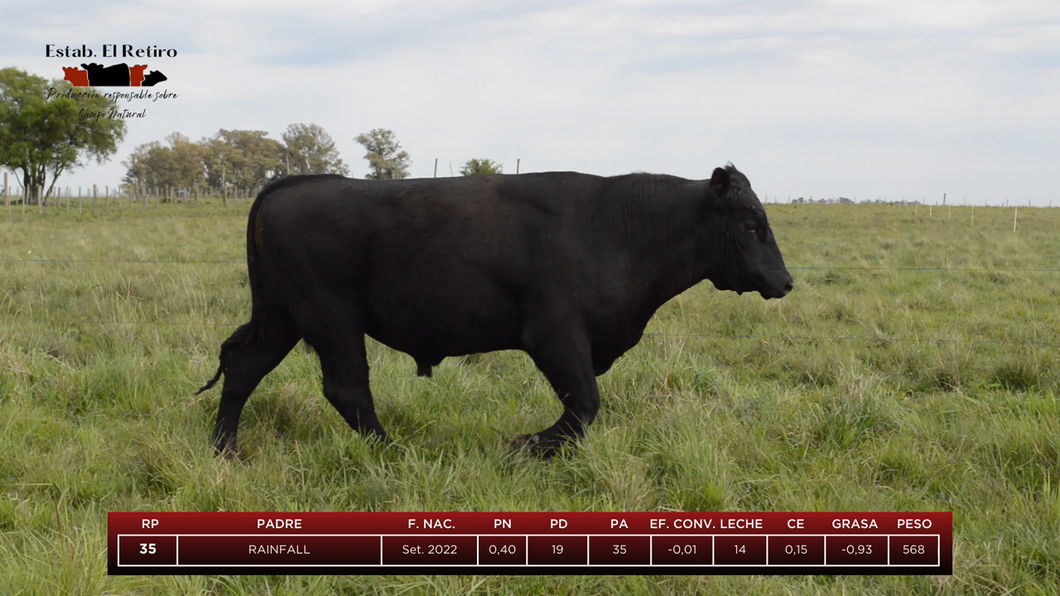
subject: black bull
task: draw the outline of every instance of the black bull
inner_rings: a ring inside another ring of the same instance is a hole
[[[763,209],[745,176],[731,165],[716,169],[708,182],[659,175],[635,174],[606,178],[575,173],[473,176],[464,178],[369,181],[333,176],[293,176],[270,183],[259,194],[249,214],[247,245],[252,317],[222,344],[218,371],[200,393],[225,376],[213,440],[218,452],[235,453],[238,421],[250,393],[302,338],[316,350],[322,367],[324,395],[353,429],[385,441],[387,436],[374,410],[364,340],[365,334],[414,358],[421,376],[448,356],[512,349],[524,350],[552,385],[565,410],[551,427],[516,440],[541,454],[551,456],[568,440],[580,438],[598,413],[600,399],[595,377],[607,371],[615,360],[638,343],[650,318],[663,303],[706,278],[720,290],[757,291],[765,298],[783,298],[793,286]]]

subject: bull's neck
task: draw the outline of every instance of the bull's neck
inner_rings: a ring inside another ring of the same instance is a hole
[[[621,226],[624,245],[630,250],[633,277],[631,287],[635,289],[635,303],[640,304],[647,318],[664,303],[701,281],[706,274],[706,264],[697,261],[697,244],[701,230],[702,201],[705,190],[701,183],[675,178],[643,175],[647,178],[632,177],[628,194],[624,193],[625,225]]]

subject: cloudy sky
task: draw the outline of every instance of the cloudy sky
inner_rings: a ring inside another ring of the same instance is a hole
[[[141,1],[135,4],[37,0],[4,12],[0,62],[52,80],[83,60],[45,56],[45,44],[91,48],[104,65],[124,60],[99,58],[103,43],[175,49],[178,56],[126,61],[164,72],[169,80],[153,88],[177,94],[173,99],[129,105],[147,111],[145,119],[130,121],[126,139],[108,164],[83,168],[61,179],[60,185],[117,184],[125,171],[121,163],[136,146],[178,132],[197,140],[223,128],[263,130],[276,139],[290,123],[317,123],[331,134],[355,177],[368,171],[355,135],[376,128],[391,128],[412,158],[412,176],[432,176],[436,157],[441,177],[470,158],[492,158],[513,174],[519,158],[521,171],[574,170],[606,176],[643,170],[706,179],[714,167],[731,161],[748,175],[759,196],[895,198],[1001,203],[1060,204],[1060,3],[1050,0],[699,1],[695,2],[631,1],[514,2],[466,0],[321,3],[313,1]]]

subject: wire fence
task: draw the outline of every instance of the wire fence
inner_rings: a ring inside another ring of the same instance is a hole
[[[34,259],[12,258],[0,258],[0,262],[23,263],[96,263],[119,264],[214,264],[237,265],[245,264],[245,261],[214,260],[170,259],[99,259],[67,258],[38,258]]]
[[[229,201],[241,200],[248,204],[260,189],[228,185],[223,188],[217,188],[202,184],[187,186],[147,186],[126,184],[84,185],[77,187],[76,195],[72,186],[43,188],[41,197],[28,196],[26,188],[22,186],[17,176],[10,177],[13,184],[9,184],[9,172],[3,172],[3,183],[0,187],[0,199],[9,212],[13,206],[21,206],[20,212],[26,214],[36,210],[39,215],[50,213],[70,212],[72,204],[78,212],[84,212],[86,202],[94,213],[99,206],[108,213],[113,203],[115,209],[139,207],[144,210],[150,204],[199,202],[203,200],[221,200],[226,206]],[[26,206],[32,206],[28,212]]]
[[[164,202],[197,202],[201,199],[242,200],[249,202],[260,190],[260,186],[253,188],[238,187],[230,184],[223,189],[202,184],[155,187],[138,186],[121,183],[80,185],[75,192],[72,186],[55,187],[40,203],[46,209],[68,208],[71,201],[112,200],[120,207],[123,200],[131,204],[141,201],[146,208],[148,199],[157,204]],[[946,195],[930,198],[923,196],[918,200],[914,196],[897,198],[882,196],[859,200],[855,194],[852,198],[834,195],[811,194],[807,195],[789,194],[785,195],[761,194],[761,201],[766,204],[807,205],[883,205],[916,209],[923,207],[930,210],[934,208],[990,207],[1007,208],[1015,207],[1034,208],[1054,208],[1054,199],[1038,197],[1039,205],[1032,199],[1013,201],[1009,199],[969,198],[965,197],[947,199]],[[25,190],[14,172],[3,170],[3,183],[0,187],[0,198],[7,205],[32,205],[35,209],[39,203],[24,201]],[[38,213],[44,213],[44,209],[38,209]]]

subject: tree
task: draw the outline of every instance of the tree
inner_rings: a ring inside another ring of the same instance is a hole
[[[463,164],[460,171],[461,175],[465,176],[487,174],[498,174],[503,173],[503,164],[496,163],[489,159],[475,159],[473,158]]]
[[[122,181],[132,186],[153,188],[160,185],[158,172],[159,172],[160,151],[163,147],[159,141],[154,141],[138,145],[122,163],[128,169]]]
[[[125,133],[125,122],[118,118],[107,117],[107,113],[116,108],[115,103],[90,89],[76,89],[68,82],[56,79],[50,82],[14,68],[0,69],[0,165],[21,172],[26,201],[34,203],[46,200],[63,171],[85,165],[91,158],[102,164],[115,152]],[[50,173],[52,183],[44,190]]]
[[[122,162],[127,170],[122,182],[131,186],[142,187],[155,186],[154,179],[154,169],[152,163],[151,149],[162,146],[158,141],[140,144],[132,151],[127,159]]]
[[[364,178],[375,180],[400,179],[409,176],[407,169],[411,161],[408,153],[402,150],[392,131],[385,129],[373,129],[368,133],[359,135],[354,139],[364,146],[367,152],[364,157],[368,162],[372,171]]]
[[[285,146],[285,164],[288,174],[321,174],[330,173],[348,175],[349,169],[339,156],[333,140],[323,128],[315,124],[291,124],[282,135]]]
[[[260,188],[272,177],[283,170],[285,146],[275,139],[269,139],[265,131],[226,130],[222,128],[213,138],[203,139],[200,143],[205,149],[206,180],[210,187],[222,191],[229,188],[250,189]]]
[[[208,150],[201,144],[191,142],[189,138],[175,131],[167,136],[168,147],[156,141],[138,146],[123,163],[128,169],[123,181],[131,185],[152,188],[191,188],[205,181],[204,161]]]
[[[168,158],[169,158],[168,171],[169,177],[166,181],[168,186],[192,188],[204,182],[205,178],[204,160],[207,152],[206,148],[200,144],[192,142],[189,138],[177,132],[173,132],[165,138],[170,143]]]

